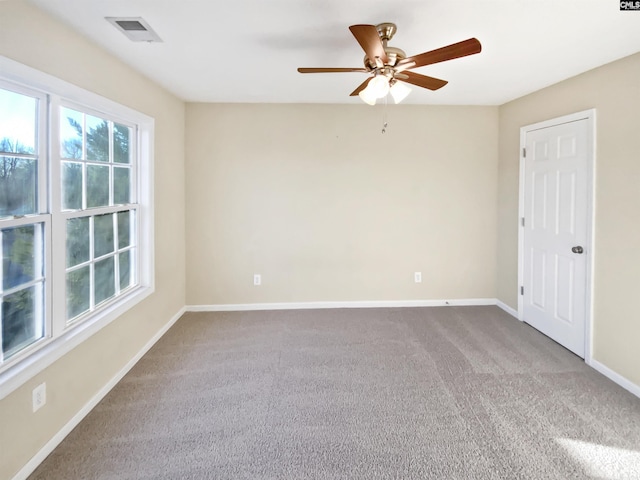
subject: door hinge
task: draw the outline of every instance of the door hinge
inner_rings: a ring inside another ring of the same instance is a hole
[[[524,146],[522,149],[522,154],[523,158],[526,158],[526,149]]]
[[[525,225],[525,217],[521,217],[521,226],[524,227]]]
[[[524,295],[524,286],[521,286],[520,289],[520,295]]]

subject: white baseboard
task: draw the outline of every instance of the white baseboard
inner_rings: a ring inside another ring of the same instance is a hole
[[[310,302],[280,303],[225,304],[203,305],[188,305],[185,309],[189,312],[243,311],[264,310],[318,309],[363,308],[387,308],[410,307],[458,306],[477,306],[496,305],[497,300],[494,298],[479,298],[473,299],[431,300],[402,300],[378,301]]]
[[[611,380],[630,392],[636,396],[640,398],[640,387],[629,380],[598,361],[593,359],[591,359],[587,364]]]
[[[503,302],[499,300],[496,300],[496,305],[500,308],[514,317],[514,318],[519,319],[518,311],[509,306]]]
[[[57,434],[47,442],[43,448],[13,477],[13,480],[25,480],[80,422],[133,367],[142,357],[168,330],[185,312],[187,308],[183,307],[180,311],[171,318],[144,346],[119,372],[67,422]]]

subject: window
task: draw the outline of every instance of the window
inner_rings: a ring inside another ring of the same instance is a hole
[[[49,76],[0,57],[0,71],[13,77],[0,79],[0,278],[0,398],[153,292],[153,249],[151,197],[153,120],[144,115]]]
[[[131,154],[136,149],[133,134],[134,126],[126,125],[70,108],[60,107],[60,130],[61,209],[65,220],[66,286],[66,321],[70,323],[93,311],[103,303],[126,292],[128,288],[136,285],[136,253],[135,234],[137,230],[136,213],[136,190],[134,181],[135,165]]]
[[[50,223],[46,211],[46,179],[42,172],[46,171],[44,141],[38,133],[46,99],[43,95],[22,88],[6,89],[0,83],[0,250],[2,258],[0,281],[0,335],[2,346],[0,350],[0,366],[6,363],[22,351],[45,337],[45,239],[48,233]]]

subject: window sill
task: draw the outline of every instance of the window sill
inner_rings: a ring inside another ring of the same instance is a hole
[[[54,339],[46,339],[40,342],[36,350],[31,352],[24,358],[0,373],[0,400],[6,397],[25,383],[110,323],[153,293],[153,286],[139,286],[111,305],[107,305],[83,322],[70,328],[67,332]]]

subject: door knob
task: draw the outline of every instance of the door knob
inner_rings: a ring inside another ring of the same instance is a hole
[[[576,246],[572,247],[572,252],[578,254],[582,254],[583,252],[584,251],[582,246]]]

